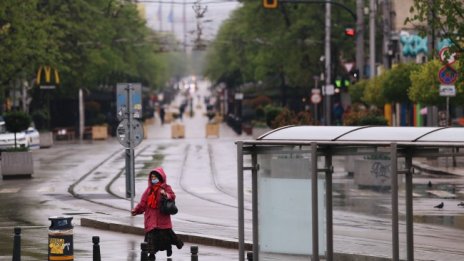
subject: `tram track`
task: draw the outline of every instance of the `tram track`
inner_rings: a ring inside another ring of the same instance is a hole
[[[104,190],[107,196],[101,195],[105,200],[96,199],[90,194],[80,193],[76,191],[76,187],[86,182],[90,182],[91,176],[99,172],[104,165],[121,157],[121,151],[116,151],[90,169],[90,170],[69,186],[68,193],[74,198],[94,204],[116,210],[127,211],[127,207],[121,207],[121,204],[112,204],[105,202],[109,199],[118,199],[126,201],[131,200],[115,192],[112,188],[116,182],[120,179],[123,174],[125,169],[123,168],[116,172],[111,178],[107,177],[109,180],[104,186]],[[186,164],[190,157],[194,157],[194,152],[192,149],[193,143],[188,143],[182,148],[183,156],[181,162],[180,172],[178,176],[178,182],[181,190],[190,196],[213,204],[217,204],[237,209],[237,205],[222,201],[223,196],[213,197],[199,193],[186,184],[185,181],[188,170]],[[233,202],[237,202],[237,196],[232,193],[229,193],[220,186],[217,177],[218,174],[216,165],[213,161],[213,152],[210,144],[207,142],[202,145],[206,152],[208,161],[207,165],[211,170],[207,175],[213,180],[211,189],[232,199],[233,199]],[[136,157],[142,154],[153,145],[148,144],[136,152]],[[211,224],[208,222],[204,222],[204,224]]]

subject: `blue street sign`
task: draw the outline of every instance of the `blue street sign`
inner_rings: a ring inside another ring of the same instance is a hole
[[[118,119],[121,120],[128,117],[126,115],[127,110],[126,106],[127,100],[127,87],[131,86],[132,107],[131,113],[133,113],[133,117],[139,119],[142,117],[142,87],[140,83],[117,83],[117,89],[116,98],[117,104],[116,111]]]

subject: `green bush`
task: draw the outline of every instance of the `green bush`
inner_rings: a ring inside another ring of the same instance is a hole
[[[380,110],[372,110],[366,109],[364,105],[360,104],[353,104],[352,108],[350,112],[345,113],[344,118],[344,125],[349,126],[361,126],[366,125],[383,126],[387,126],[388,122],[382,114]]]
[[[268,126],[272,128],[273,122],[278,115],[280,114],[283,109],[282,107],[279,107],[271,105],[266,105],[264,108],[265,113],[266,123]]]
[[[28,129],[31,124],[31,117],[26,113],[18,111],[11,111],[13,112],[8,112],[4,114],[5,126],[7,130],[8,131],[14,133],[20,132]]]
[[[277,128],[290,125],[310,125],[312,122],[312,117],[310,112],[308,111],[302,111],[297,113],[288,109],[289,108],[283,108],[276,118],[272,121],[272,125],[270,127],[274,129]]]
[[[359,122],[359,125],[363,126],[364,125],[383,126],[387,126],[388,124],[388,123],[384,116],[369,114],[371,115],[366,115],[366,116],[361,118]]]
[[[5,123],[5,127],[8,132],[10,132],[14,133],[15,145],[14,147],[17,148],[17,144],[16,133],[27,130],[31,123],[31,117],[26,113],[18,111],[15,111],[11,112],[5,113],[4,117]]]

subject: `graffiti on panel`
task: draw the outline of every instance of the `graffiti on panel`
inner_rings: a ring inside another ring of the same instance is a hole
[[[407,32],[403,31],[400,34],[400,42],[402,46],[402,53],[404,57],[415,57],[419,54],[428,54],[428,42],[427,37],[422,37],[416,34],[411,34]],[[451,39],[441,39],[436,45],[436,50],[440,50],[445,47],[452,45]]]
[[[403,56],[408,57],[415,57],[416,55],[421,53],[426,54],[428,53],[427,41],[427,37],[421,37],[417,35],[412,35],[405,33],[404,33],[400,35],[400,41],[402,45],[402,52]]]

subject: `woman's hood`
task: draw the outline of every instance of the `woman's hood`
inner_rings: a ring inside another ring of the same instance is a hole
[[[157,167],[153,169],[150,173],[152,172],[156,172],[159,173],[162,179],[162,181],[160,181],[162,184],[167,183],[167,178],[165,173],[162,167]],[[148,185],[150,186],[151,184],[150,175],[148,175]]]

